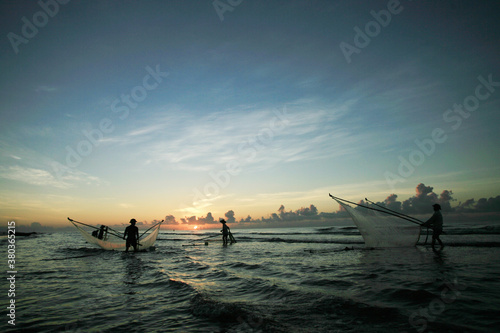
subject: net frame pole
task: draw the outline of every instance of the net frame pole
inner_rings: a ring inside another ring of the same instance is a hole
[[[390,209],[386,207],[384,207],[366,198],[364,199],[369,203],[386,210],[402,216],[415,220],[415,221],[423,224],[424,222],[414,217],[401,213],[398,212]]]
[[[333,196],[334,195],[329,194],[330,197],[335,200],[339,200],[345,202],[364,208],[380,212],[394,216],[395,216],[408,221],[412,223],[417,224],[421,226],[424,224],[422,223],[420,223],[406,217],[384,210],[378,209],[371,207],[366,206],[349,201],[348,200]]]

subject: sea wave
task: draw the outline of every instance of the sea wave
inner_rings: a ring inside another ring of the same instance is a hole
[[[418,311],[431,310],[441,298],[443,289],[449,282],[457,281],[461,294],[456,294],[453,302],[444,303],[445,309],[426,323],[428,331],[485,331],[500,324],[497,318],[499,293],[498,282],[500,240],[496,234],[448,234],[441,236],[446,246],[443,251],[431,251],[430,245],[401,249],[365,249],[362,237],[353,233],[347,236],[339,234],[348,230],[335,227],[330,234],[313,227],[299,234],[294,230],[234,231],[238,243],[228,246],[218,243],[207,246],[181,246],[192,242],[204,245],[202,239],[211,233],[176,235],[171,237],[163,232],[156,251],[133,253],[105,251],[86,243],[78,234],[42,235],[34,239],[25,239],[18,252],[19,289],[16,300],[20,331],[113,331],[212,332],[392,332],[415,331],[409,318]]]

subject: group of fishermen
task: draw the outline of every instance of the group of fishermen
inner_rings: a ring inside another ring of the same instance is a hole
[[[421,225],[428,228],[432,228],[433,232],[432,239],[432,247],[435,251],[436,240],[439,244],[441,249],[445,246],[439,237],[443,232],[443,217],[441,213],[441,206],[437,204],[432,205],[434,212],[429,220]],[[137,251],[139,236],[138,228],[136,225],[137,221],[135,219],[131,219],[129,223],[132,225],[126,227],[123,238],[126,239],[126,252],[128,252],[129,248],[133,247],[135,252]],[[222,230],[221,228],[223,245],[227,245],[230,240],[231,243],[236,242],[230,231],[229,227],[224,219],[220,219],[220,223],[222,223]],[[105,239],[108,231],[108,227],[103,225],[102,225],[99,230],[96,230],[91,234],[98,239]]]
[[[139,233],[138,228],[136,225],[137,222],[136,219],[131,219],[129,223],[132,225],[126,227],[123,238],[126,239],[126,248],[125,252],[128,252],[130,247],[133,247],[135,253],[137,250],[139,237]],[[220,223],[222,223],[222,235],[223,245],[227,245],[229,241],[232,243],[236,241],[230,232],[230,228],[227,225],[225,220],[221,218]],[[101,225],[100,229],[96,230],[92,234],[93,236],[101,240],[106,238],[108,230],[108,226]]]

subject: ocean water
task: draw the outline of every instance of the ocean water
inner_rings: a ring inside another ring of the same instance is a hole
[[[39,332],[498,332],[500,328],[500,225],[463,224],[447,227],[442,238],[446,245],[442,252],[434,252],[429,246],[401,249],[366,249],[356,227],[248,229],[231,228],[238,243],[222,247],[219,230],[179,231],[161,230],[154,250],[137,253],[125,253],[100,250],[85,242],[79,233],[56,233],[16,238],[15,327],[9,324],[6,310],[8,285],[3,278],[1,303],[3,315],[0,331]],[[0,244],[3,256],[7,257],[7,244],[4,239]],[[205,245],[203,238],[218,234],[216,240]]]

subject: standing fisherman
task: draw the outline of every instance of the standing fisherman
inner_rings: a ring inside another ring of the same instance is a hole
[[[129,223],[132,224],[126,228],[124,234],[124,240],[126,237],[126,251],[124,252],[128,252],[130,246],[133,246],[134,250],[134,252],[137,252],[137,248],[139,236],[138,229],[135,225],[137,221],[135,219],[131,219]]]
[[[226,222],[223,218],[222,220],[221,218],[220,223],[222,223],[222,229],[221,231],[223,236],[222,239],[223,241],[223,245],[227,245],[228,241],[228,237],[230,232],[230,228],[226,225]]]
[[[107,235],[108,229],[108,227],[103,225],[101,225],[100,229],[99,229],[97,238],[103,240],[101,239],[105,239]]]
[[[439,237],[441,233],[442,235],[443,229],[443,219],[440,209],[441,211],[441,205],[437,204],[432,205],[432,206],[434,210],[434,214],[432,216],[428,221],[423,224],[423,226],[431,227],[433,229],[432,242],[432,247],[434,251],[435,249],[435,245],[436,239],[439,243],[441,248],[439,249],[443,249],[444,246],[442,242]]]

